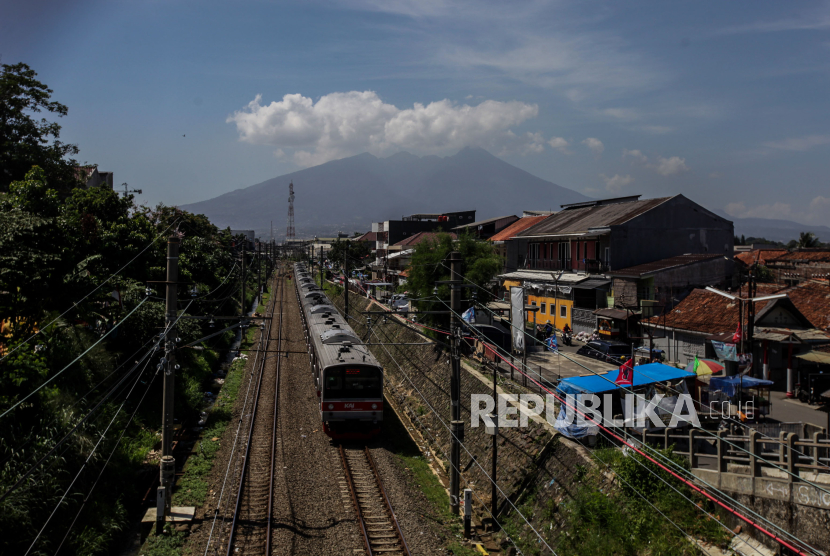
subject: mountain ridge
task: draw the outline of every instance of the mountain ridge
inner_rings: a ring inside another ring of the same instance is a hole
[[[203,201],[181,205],[181,209],[204,214],[221,228],[253,229],[262,235],[268,235],[272,219],[277,230],[286,229],[288,184],[293,181],[295,193],[295,226],[298,236],[332,235],[338,231],[349,233],[370,230],[371,222],[399,218],[404,215],[422,212],[444,212],[477,209],[477,219],[513,214],[535,207],[541,199],[552,206],[588,200],[586,196],[533,175],[500,159],[483,149],[466,147],[454,155],[441,157],[435,155],[419,156],[403,151],[381,158],[365,153],[289,173]]]

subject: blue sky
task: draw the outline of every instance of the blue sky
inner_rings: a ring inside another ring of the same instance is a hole
[[[453,154],[464,145],[482,146],[504,159],[543,178],[594,197],[642,194],[646,197],[682,193],[708,207],[739,216],[786,218],[809,224],[828,224],[830,201],[830,3],[765,1],[585,2],[398,0],[307,0],[299,2],[181,0],[131,1],[0,0],[0,55],[3,63],[27,62],[54,91],[53,98],[69,106],[69,116],[62,119],[63,139],[81,146],[79,159],[114,172],[116,180],[144,190],[141,202],[177,204],[201,200],[313,164],[366,151],[383,157],[402,149],[418,154]]]

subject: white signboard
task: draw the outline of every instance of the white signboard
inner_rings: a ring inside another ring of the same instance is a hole
[[[522,287],[510,287],[511,303],[511,318],[512,328],[511,333],[513,340],[513,346],[515,350],[523,351],[525,346],[524,329],[525,322],[524,311],[524,292]]]

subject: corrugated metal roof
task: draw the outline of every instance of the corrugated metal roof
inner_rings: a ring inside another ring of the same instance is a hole
[[[519,219],[506,228],[497,233],[493,236],[489,238],[489,241],[505,241],[511,239],[522,231],[534,225],[551,216],[551,214],[547,214],[545,215],[524,217]]]
[[[638,277],[644,275],[693,264],[699,262],[723,257],[722,255],[709,253],[705,254],[686,254],[626,268],[607,272],[611,276],[629,276]]]
[[[451,229],[458,230],[470,227],[475,227],[499,221],[499,220],[511,218],[518,219],[517,215],[506,215],[478,221],[458,226]]]
[[[519,270],[513,272],[507,273],[499,276],[499,279],[508,280],[551,282],[555,282],[554,273],[550,271]],[[567,285],[577,283],[588,279],[587,275],[583,275],[571,273],[563,273],[558,280],[558,284]]]
[[[584,207],[577,207],[564,210],[551,215],[543,221],[516,235],[520,237],[581,233],[587,233],[590,229],[601,228],[622,224],[658,206],[672,198],[672,197],[659,198]]]

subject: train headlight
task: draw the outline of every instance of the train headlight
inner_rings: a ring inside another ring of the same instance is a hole
[[[329,410],[333,410],[334,409],[334,405],[330,403],[329,405],[328,403],[328,408]]]
[[[371,407],[373,410],[377,409],[377,404],[373,403],[371,406]]]

